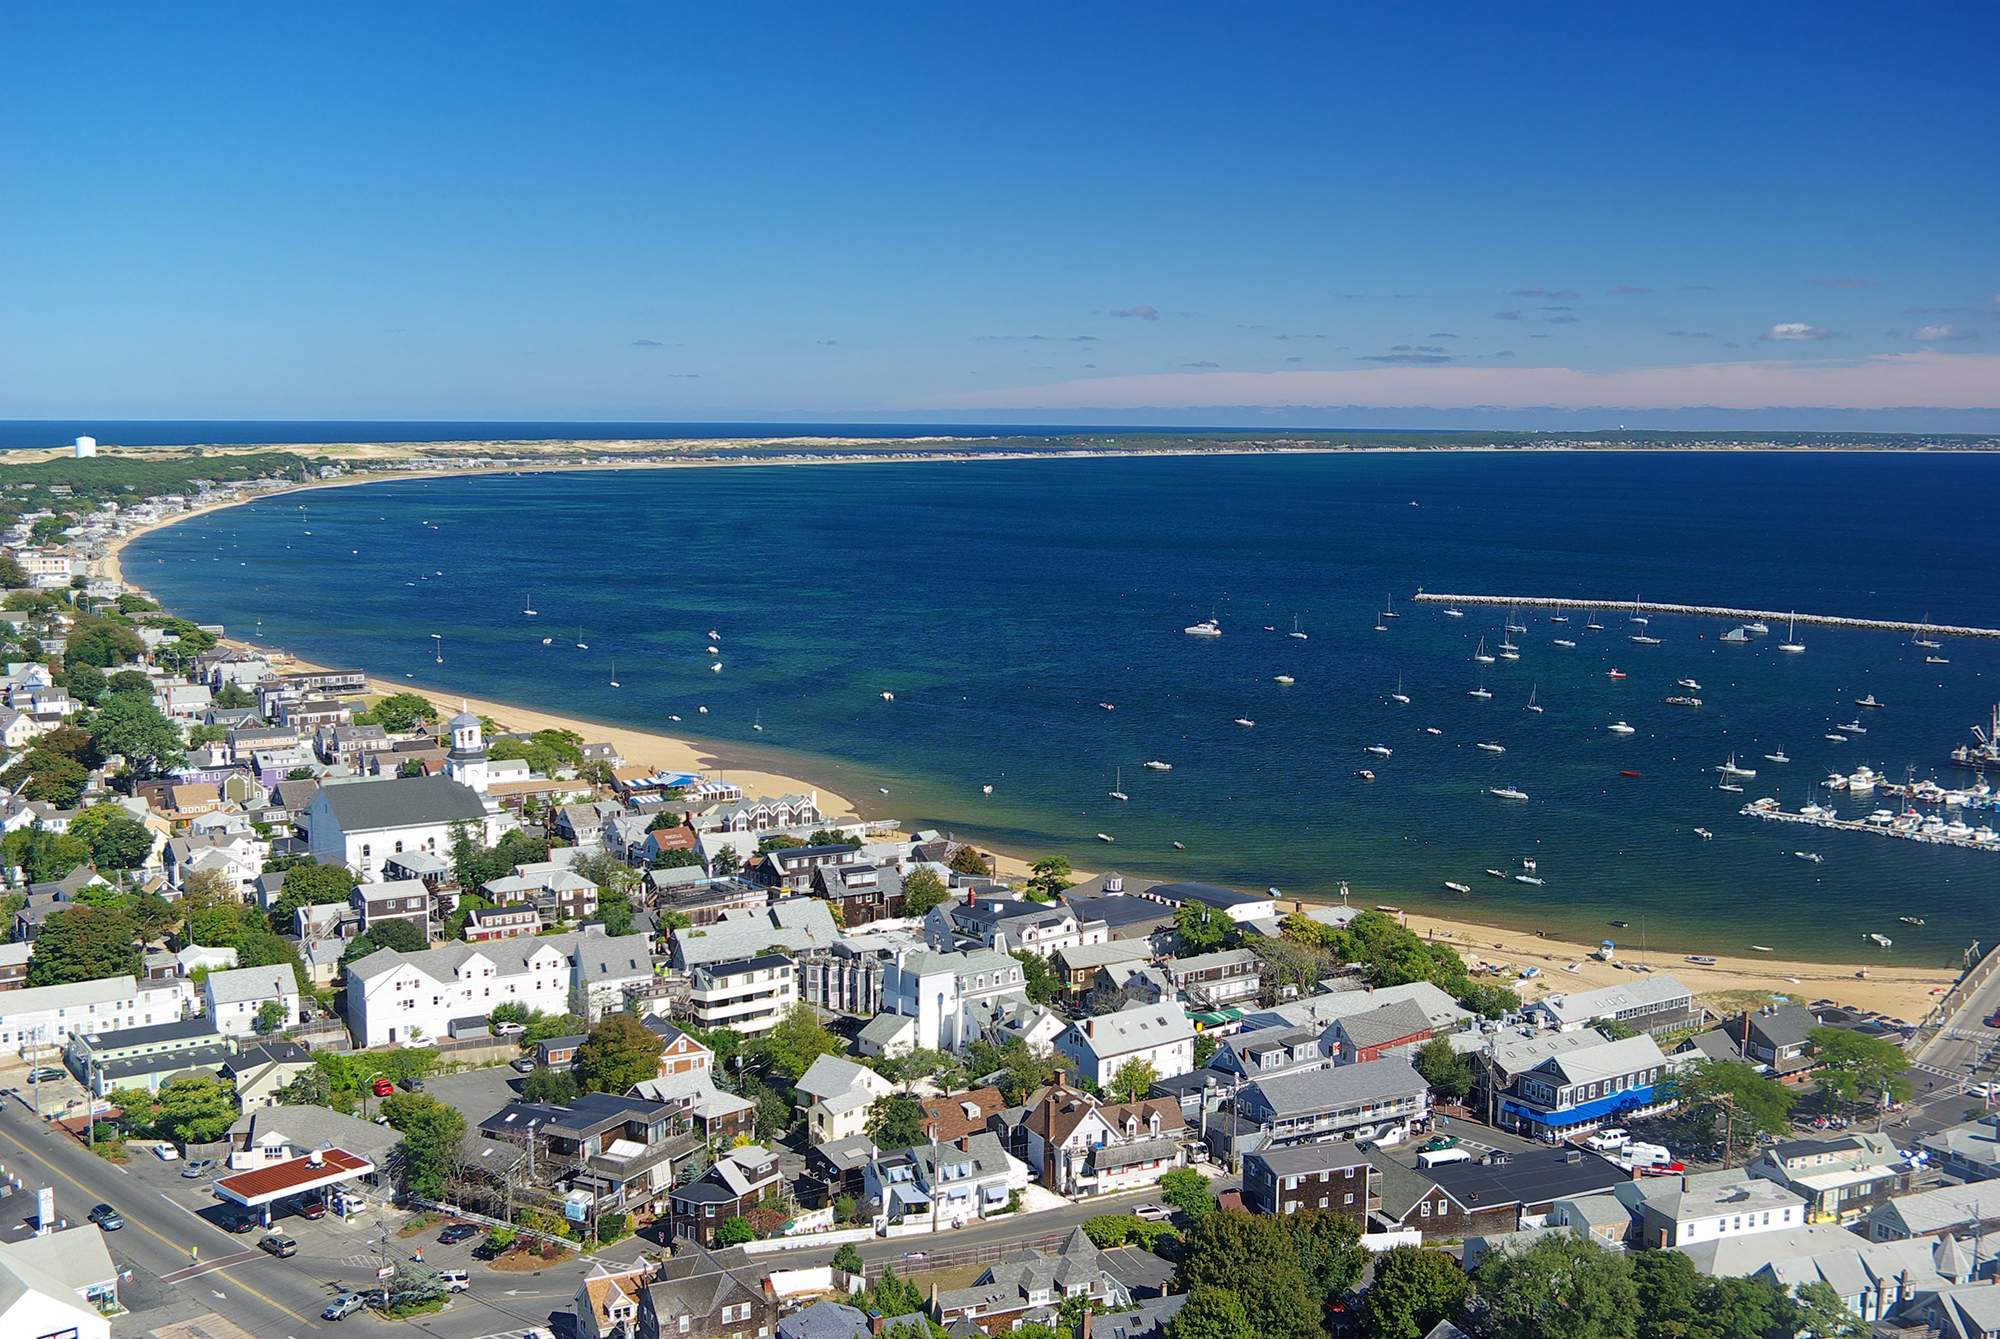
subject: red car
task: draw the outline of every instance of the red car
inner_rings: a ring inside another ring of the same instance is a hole
[[[396,1091],[395,1084],[389,1079],[385,1077],[377,1077],[373,1082],[372,1089],[375,1097],[388,1097],[394,1095]]]
[[[1991,1028],[2000,1029],[2000,1011],[1996,1011],[1995,1013],[1984,1020],[1984,1026]]]

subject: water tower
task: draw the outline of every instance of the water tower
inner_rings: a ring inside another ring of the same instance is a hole
[[[93,458],[97,455],[97,442],[94,437],[80,436],[75,439],[74,454],[76,459]]]

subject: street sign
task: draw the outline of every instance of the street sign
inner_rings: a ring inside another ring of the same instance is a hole
[[[381,1266],[376,1272],[376,1277],[380,1280],[386,1280],[392,1277],[396,1269],[392,1266]]]

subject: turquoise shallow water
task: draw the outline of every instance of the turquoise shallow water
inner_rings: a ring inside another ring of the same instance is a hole
[[[1952,643],[1936,667],[1895,634],[1801,628],[1805,655],[1716,643],[1725,624],[1655,617],[1656,647],[1632,645],[1623,615],[1606,613],[1602,633],[1529,615],[1520,662],[1472,663],[1479,637],[1497,646],[1503,611],[1468,608],[1462,620],[1406,600],[1415,589],[1744,605],[2000,627],[2000,599],[1983,552],[2000,500],[2000,457],[1925,455],[1438,453],[693,469],[396,482],[291,495],[157,531],[128,549],[126,572],[182,612],[318,659],[605,721],[808,755],[799,764],[897,816],[1029,853],[1060,849],[1082,864],[1305,893],[1335,893],[1593,938],[1600,933],[1684,951],[1738,952],[1754,942],[1800,956],[1852,959],[1870,930],[1894,935],[1896,960],[1942,963],[1993,928],[2000,855],[1762,823],[1735,814],[1743,800],[1773,793],[1795,809],[1831,767],[1929,775],[2000,696],[2000,642]],[[1716,791],[1711,770],[1733,750],[1761,772],[1741,796]],[[1842,746],[1822,738],[1869,692],[1889,704]],[[1482,873],[1532,856],[1547,884],[1537,889]],[[1664,706],[1680,676],[1701,682],[1702,709]],[[1214,611],[1225,635],[1197,640],[1180,630]],[[1886,804],[1838,797],[1846,817]],[[1532,797],[1512,804],[1487,793],[1509,784]],[[1402,616],[1374,630],[1391,591]]]

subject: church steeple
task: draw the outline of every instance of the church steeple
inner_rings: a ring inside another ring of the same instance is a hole
[[[488,790],[487,765],[489,761],[483,747],[483,729],[480,719],[470,711],[463,699],[461,712],[446,724],[451,736],[451,746],[446,756],[447,769],[451,778],[482,794]]]

